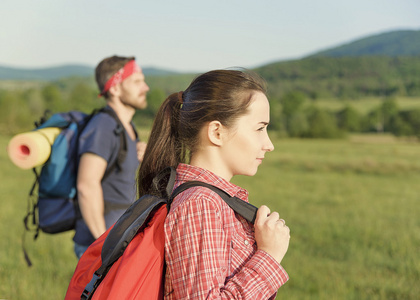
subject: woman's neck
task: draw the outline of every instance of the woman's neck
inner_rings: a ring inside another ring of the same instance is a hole
[[[211,151],[199,151],[191,156],[190,165],[202,168],[208,170],[217,175],[223,178],[228,181],[230,181],[234,174],[230,174],[224,165],[218,157]]]

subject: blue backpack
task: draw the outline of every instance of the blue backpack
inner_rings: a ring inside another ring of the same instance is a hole
[[[62,113],[53,114],[49,119],[46,112],[40,121],[35,123],[36,129],[34,130],[50,127],[58,127],[62,129],[52,145],[50,157],[42,167],[39,174],[37,168],[33,168],[36,178],[29,194],[28,212],[24,219],[26,231],[35,230],[34,240],[38,237],[40,230],[46,233],[53,234],[73,230],[77,219],[81,218],[81,214],[77,202],[77,192],[76,187],[78,164],[78,140],[81,133],[93,116],[99,113],[107,113],[115,119],[117,123],[114,133],[120,137],[120,143],[119,152],[117,158],[113,163],[109,164],[102,180],[104,180],[117,166],[119,169],[126,156],[127,150],[127,142],[125,137],[124,128],[114,111],[108,108],[103,108],[98,110],[94,110],[90,115],[79,111],[73,111]],[[27,259],[26,251],[24,250]]]

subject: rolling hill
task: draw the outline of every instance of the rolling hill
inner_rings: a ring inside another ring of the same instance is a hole
[[[88,66],[82,65],[65,65],[61,66],[45,68],[38,68],[34,69],[26,68],[17,68],[0,66],[0,79],[7,80],[53,80],[59,78],[77,76],[85,77],[93,75],[93,68]]]
[[[94,67],[85,65],[63,65],[61,66],[52,67],[46,68],[38,68],[34,69],[28,68],[16,68],[10,67],[0,66],[0,80],[44,80],[48,81],[55,80],[63,78],[72,77],[94,77]],[[176,72],[167,70],[150,67],[142,68],[146,76],[152,76],[173,75],[177,74]]]
[[[310,57],[298,60],[273,63],[258,68],[254,70],[267,80],[270,94],[276,97],[280,97],[286,93],[293,91],[299,91],[312,99],[325,98],[357,98],[369,96],[420,96],[420,55],[416,56],[409,56],[393,57],[385,56],[337,57]]]
[[[279,97],[290,91],[300,91],[312,99],[323,98],[356,98],[370,96],[420,96],[420,30],[400,30],[370,36],[307,56],[301,59],[275,62],[254,69],[268,81],[271,95]]]
[[[318,57],[322,56],[326,57],[363,56],[375,56],[373,55],[397,57],[398,56],[411,56],[420,55],[420,30],[401,30],[397,31],[393,31],[365,37],[345,44],[322,51],[316,52],[308,57]]]

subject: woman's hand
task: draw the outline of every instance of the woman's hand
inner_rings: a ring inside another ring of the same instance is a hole
[[[275,212],[270,213],[270,209],[264,205],[258,209],[256,219],[254,224],[255,228],[255,236],[257,244],[258,249],[266,252],[272,256],[276,261],[281,262],[288,249],[290,237],[290,229],[286,225],[284,220],[279,218],[279,214]]]

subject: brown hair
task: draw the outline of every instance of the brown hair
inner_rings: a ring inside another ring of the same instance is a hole
[[[138,188],[139,196],[152,192],[152,179],[159,171],[169,166],[175,167],[182,162],[187,162],[187,150],[191,154],[195,151],[198,144],[198,136],[201,129],[206,123],[216,120],[228,128],[232,126],[239,117],[245,114],[255,91],[266,93],[266,82],[256,74],[249,71],[229,70],[215,70],[203,74],[195,78],[184,92],[171,94],[161,106],[156,116],[152,129],[143,161],[138,173]]]
[[[95,75],[97,84],[100,92],[102,92],[106,83],[119,69],[123,68],[125,64],[126,64],[130,61],[135,59],[135,57],[121,57],[116,55],[103,59],[97,66],[95,70]],[[108,94],[107,91],[104,95],[105,98],[108,98]]]

